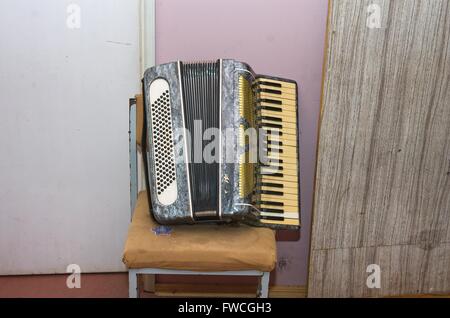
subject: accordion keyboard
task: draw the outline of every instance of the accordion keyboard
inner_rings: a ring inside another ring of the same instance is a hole
[[[299,213],[299,174],[297,128],[297,90],[296,83],[261,77],[255,81],[253,88],[256,99],[256,112],[258,125],[265,133],[265,142],[261,145],[264,149],[266,159],[259,166],[256,185],[256,203],[260,211],[260,223],[294,226],[300,226]]]

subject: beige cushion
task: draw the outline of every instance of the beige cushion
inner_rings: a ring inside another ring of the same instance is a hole
[[[172,232],[168,235],[156,235],[152,230],[159,226],[149,214],[149,206],[146,193],[142,191],[138,197],[137,203],[125,246],[123,260],[128,268],[152,268],[203,271],[220,271],[251,270],[270,271],[274,269],[276,260],[276,248],[275,233],[272,229],[252,227],[245,225],[206,225],[202,224],[196,225],[185,225],[171,226]]]

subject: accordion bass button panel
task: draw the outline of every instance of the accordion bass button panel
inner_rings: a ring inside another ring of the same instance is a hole
[[[163,205],[167,206],[173,204],[177,198],[177,186],[175,169],[174,154],[173,131],[171,111],[171,105],[169,91],[169,83],[164,79],[159,78],[153,81],[150,86],[150,95],[151,119],[155,134],[153,146],[155,155],[155,163],[156,189],[158,201]]]

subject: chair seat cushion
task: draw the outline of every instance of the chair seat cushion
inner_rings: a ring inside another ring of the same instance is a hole
[[[203,271],[224,271],[251,270],[270,271],[274,269],[276,261],[276,243],[274,230],[266,228],[260,228],[239,224],[212,224],[182,225],[161,227],[153,218],[149,212],[149,206],[146,192],[140,192],[134,214],[129,229],[124,251],[123,261],[128,268],[152,268]]]

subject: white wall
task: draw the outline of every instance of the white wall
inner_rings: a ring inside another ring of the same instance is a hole
[[[121,256],[129,220],[128,98],[139,92],[139,0],[1,0],[0,5],[0,275],[65,272],[67,264],[78,263],[83,272],[102,272],[123,270]],[[81,29],[70,29],[66,27],[67,5],[73,2],[79,4],[81,11]]]

